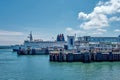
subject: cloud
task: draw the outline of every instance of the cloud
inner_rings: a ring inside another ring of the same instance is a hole
[[[22,44],[26,38],[24,37],[26,36],[14,36],[13,35],[11,36],[6,35],[8,36],[2,36],[1,34],[0,39],[0,45],[11,45],[18,44]]]
[[[4,30],[0,30],[0,35],[9,36],[16,36],[25,35],[21,32],[9,31]]]
[[[76,34],[78,36],[86,36],[84,35],[88,36],[92,36],[90,35],[96,36],[105,34],[107,31],[106,29],[101,29],[87,30],[82,29],[84,30],[76,29],[74,29],[70,27],[69,27],[67,28],[66,29],[66,33],[69,35],[75,35]]]
[[[103,34],[107,32],[107,30],[103,29],[98,29],[92,33],[94,34],[92,35],[99,35]]]
[[[120,29],[115,29],[114,32],[120,32]]]
[[[108,27],[110,22],[115,21],[119,21],[119,18],[114,16],[114,14],[116,14],[120,13],[120,0],[110,0],[106,2],[100,1],[99,2],[91,13],[87,14],[83,12],[79,12],[78,17],[79,19],[83,20],[83,22],[80,26],[80,28],[82,28],[86,30],[95,29],[99,29]],[[109,16],[111,17],[108,17]]]
[[[72,31],[73,29],[69,27],[65,29],[68,31]]]
[[[120,21],[120,17],[115,16],[113,17],[112,17],[108,20],[111,21]]]
[[[99,6],[104,4],[104,2],[100,1],[99,1],[97,5]]]
[[[20,32],[12,31],[0,30],[0,45],[9,45],[18,44],[22,44],[25,38],[24,33]]]
[[[69,35],[73,35],[77,34],[75,35],[81,34],[85,34],[86,32],[85,31],[77,30],[74,29],[70,27],[67,27],[66,29],[66,33]]]
[[[90,30],[88,29],[94,29],[103,28],[108,26],[108,20],[106,16],[102,14],[100,14],[96,15],[98,14],[92,16],[94,17],[90,18],[92,19],[88,21],[83,23],[79,26],[81,26],[81,28],[88,30],[86,29]]]

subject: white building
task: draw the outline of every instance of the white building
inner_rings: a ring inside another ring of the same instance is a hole
[[[68,49],[74,49],[75,43],[74,45],[75,40],[75,36],[67,36],[67,41]]]
[[[83,49],[81,48],[86,49],[96,48],[101,49],[119,49],[120,47],[120,36],[116,37],[94,37],[88,36],[84,36],[82,37],[78,37],[78,39],[79,40],[75,41],[75,45],[77,49]]]

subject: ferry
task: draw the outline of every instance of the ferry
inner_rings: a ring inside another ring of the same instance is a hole
[[[44,41],[40,39],[34,40],[33,39],[32,32],[30,32],[29,37],[28,35],[29,40],[25,40],[23,44],[24,45],[16,45],[12,46],[13,51],[25,50],[26,52],[28,49],[28,48],[32,50],[33,49],[37,50],[38,51],[35,51],[41,53],[42,52],[46,52],[42,50],[50,49],[48,50],[53,50],[55,48],[59,48],[57,49],[62,48],[64,48],[64,44],[65,45],[68,43],[64,40],[62,40],[58,39],[58,35],[57,38],[59,41],[55,40],[57,41]],[[62,38],[61,35],[60,37]],[[62,34],[62,36],[63,36],[63,35]],[[64,38],[63,37],[63,39],[64,39]],[[39,53],[37,53],[37,54],[38,54]]]

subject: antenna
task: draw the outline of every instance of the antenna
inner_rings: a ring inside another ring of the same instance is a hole
[[[54,41],[54,37],[52,37],[53,42]]]
[[[30,41],[33,41],[32,32],[31,30],[30,32],[30,36],[29,34]]]

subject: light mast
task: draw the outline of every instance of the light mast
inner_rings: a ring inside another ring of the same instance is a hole
[[[31,42],[32,40],[33,42],[32,32],[33,31],[31,31],[29,37]]]

